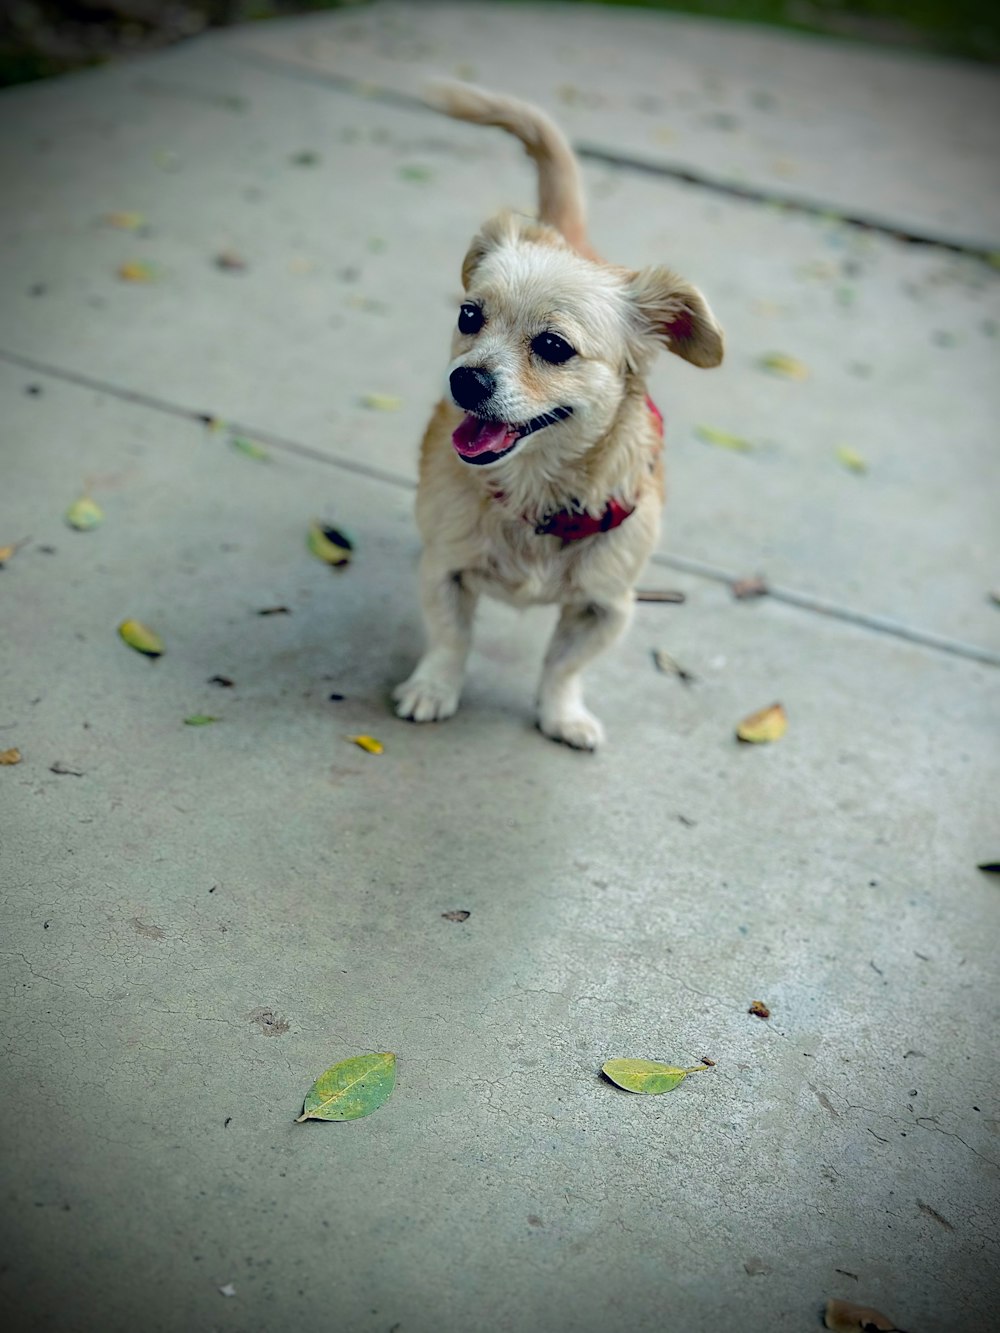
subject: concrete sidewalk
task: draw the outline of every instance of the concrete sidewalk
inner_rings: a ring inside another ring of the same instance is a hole
[[[0,1296],[17,1330],[277,1333],[318,1324],[349,1333],[526,1333],[812,1329],[830,1295],[878,1307],[911,1333],[981,1333],[997,1304],[997,884],[976,863],[997,860],[997,460],[999,279],[983,255],[1000,248],[995,72],[748,28],[619,11],[554,6],[377,6],[234,30],[134,63],[6,92],[2,98],[0,547],[31,537],[0,569],[0,746],[24,757],[0,770],[4,899],[6,1242]],[[491,209],[531,201],[531,173],[505,137],[442,120],[404,100],[428,74],[455,73],[494,83],[547,103],[583,147],[596,244],[623,263],[669,263],[704,287],[729,334],[728,365],[709,375],[663,360],[652,387],[669,420],[671,500],[647,584],[683,590],[685,605],[641,605],[630,637],[592,672],[591,695],[611,734],[607,750],[585,757],[545,742],[531,727],[532,689],[550,617],[485,607],[462,711],[443,727],[415,728],[393,718],[387,695],[419,651],[412,485],[422,420],[440,390],[463,247]],[[389,1105],[355,1125],[293,1124],[311,1080],[335,1060],[367,1049],[398,1053],[399,1084]],[[616,1054],[717,1066],[660,1099],[621,1094],[596,1074]],[[358,543],[353,566],[334,575],[304,549],[312,516],[346,525]],[[773,747],[738,747],[735,721],[778,697],[790,712],[789,734]],[[157,628],[168,650],[154,663],[122,646],[114,627],[131,615]],[[106,513],[98,530],[71,532],[61,515],[85,489]],[[735,602],[725,578],[765,572],[780,596]],[[776,379],[760,363],[777,351],[805,364],[806,380]],[[240,451],[201,412],[266,445],[264,460]],[[698,677],[690,687],[652,667],[663,646]],[[699,425],[747,438],[745,454],[705,443]],[[373,733],[386,753],[369,757],[346,738]],[[123,210],[145,215],[138,233],[107,224]],[[365,407],[366,393],[399,397],[398,412]],[[120,279],[129,262],[150,264],[153,282]],[[837,459],[846,444],[866,457],[863,475]]]

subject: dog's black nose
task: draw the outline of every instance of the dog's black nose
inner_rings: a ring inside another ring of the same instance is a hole
[[[457,404],[468,411],[473,411],[482,405],[495,391],[496,383],[493,375],[483,369],[460,366],[450,374],[450,384],[451,392]]]

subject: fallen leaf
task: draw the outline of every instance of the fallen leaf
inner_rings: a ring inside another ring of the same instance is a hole
[[[247,456],[258,461],[269,461],[271,456],[269,451],[257,442],[238,435],[231,435],[229,439],[230,446]]]
[[[199,714],[195,714],[184,718],[184,724],[188,726],[203,726],[215,723],[221,720],[218,716]]]
[[[650,590],[638,590],[635,595],[638,602],[682,604],[686,601],[686,594],[678,590],[662,589],[664,590],[652,589]]]
[[[0,751],[0,766],[12,766],[22,762],[22,756],[20,751],[16,746]]]
[[[717,1062],[709,1057],[702,1056],[700,1059],[702,1065],[709,1067],[715,1067]]]
[[[384,744],[370,735],[361,734],[347,737],[347,739],[368,753],[375,755],[381,755],[384,751]]]
[[[165,650],[162,639],[154,632],[135,619],[127,619],[118,626],[118,633],[126,644],[142,654],[152,657],[157,657],[163,654]]]
[[[689,1068],[683,1068],[643,1059],[611,1059],[602,1066],[602,1073],[619,1087],[631,1092],[653,1094],[661,1094],[678,1086],[688,1074],[705,1071],[710,1066],[700,1065]]]
[[[154,281],[156,276],[155,270],[150,264],[140,261],[127,261],[119,266],[117,272],[119,277],[126,281],[136,283],[146,283]]]
[[[257,615],[263,617],[285,614],[292,614],[289,607],[282,605],[263,608],[256,611]]]
[[[394,1053],[382,1053],[351,1057],[335,1064],[316,1080],[305,1099],[302,1116],[298,1117],[296,1123],[311,1119],[343,1121],[361,1118],[372,1113],[386,1102],[394,1090],[396,1059]]]
[[[13,556],[16,550],[15,545],[11,544],[1,547],[0,548],[0,565],[2,565]]]
[[[104,220],[106,224],[117,229],[136,232],[140,230],[145,224],[146,219],[142,213],[127,211],[115,211],[105,215]]]
[[[331,566],[343,566],[350,562],[353,550],[353,544],[348,537],[337,529],[314,521],[310,527],[307,540],[308,549],[314,556]]]
[[[903,1333],[893,1322],[880,1312],[870,1307],[865,1307],[846,1301],[831,1299],[826,1303],[824,1323],[827,1329],[834,1330],[839,1333]]]
[[[762,368],[784,377],[800,381],[808,378],[810,372],[807,366],[802,362],[793,357],[778,353],[767,354],[762,358],[760,364]]]
[[[752,443],[747,439],[728,432],[704,425],[696,425],[694,429],[696,436],[705,442],[716,446],[739,452],[747,452],[753,449]]]
[[[228,677],[220,675],[216,675],[208,679],[207,683],[213,684],[222,687],[230,688],[234,686],[234,680]]]
[[[776,741],[784,735],[787,728],[787,715],[781,703],[777,703],[749,715],[737,725],[736,734],[740,740],[750,743],[766,743]]]
[[[388,412],[398,411],[402,405],[402,400],[398,397],[391,395],[379,393],[364,393],[361,398],[362,405],[369,409]]]
[[[763,1276],[770,1275],[773,1271],[772,1267],[759,1258],[754,1257],[745,1260],[743,1266],[748,1275],[753,1276]]]
[[[226,250],[216,255],[214,261],[216,267],[224,271],[243,271],[248,267],[247,262],[243,256],[233,250]]]
[[[77,530],[82,531],[90,530],[100,525],[104,519],[104,514],[100,507],[89,497],[83,496],[70,505],[65,515],[65,519],[68,525]]]
[[[744,600],[764,596],[769,593],[769,586],[763,577],[758,575],[735,580],[730,585],[730,589],[734,597],[739,600]]]
[[[988,873],[1000,873],[1000,861],[993,862],[987,862],[979,863],[977,867],[979,870]]]
[[[426,166],[417,164],[400,166],[399,174],[402,179],[418,182],[425,182],[431,179],[433,174],[430,168]]]
[[[235,1297],[236,1293],[236,1289],[233,1283],[228,1283],[218,1287],[220,1294],[225,1297]]]
[[[85,775],[82,771],[71,769],[60,761],[57,761],[49,766],[49,771],[57,775],[69,775],[81,777]]]
[[[664,674],[675,675],[684,683],[688,684],[696,682],[697,677],[685,669],[665,650],[660,649],[653,652],[653,659],[658,670]]]
[[[850,446],[842,445],[837,448],[835,452],[837,460],[846,468],[856,473],[865,473],[868,469],[868,463],[864,456],[858,451]]]
[[[753,1000],[749,1006],[748,1013],[761,1019],[765,1020],[770,1018],[770,1010],[761,1000]]]
[[[448,921],[460,923],[465,922],[471,915],[470,911],[463,909],[459,909],[442,913],[442,918]]]

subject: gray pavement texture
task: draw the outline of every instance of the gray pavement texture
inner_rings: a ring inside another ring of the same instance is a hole
[[[975,867],[1000,855],[997,815],[997,346],[1000,281],[981,251],[1000,251],[996,72],[731,25],[577,7],[376,4],[360,10],[236,29],[133,63],[11,91],[1,97],[0,547],[26,540],[0,567],[0,747],[23,755],[0,771],[5,1011],[3,1310],[12,1329],[381,1333],[805,1330],[831,1295],[878,1307],[911,1333],[978,1333],[998,1325],[997,880]],[[729,335],[728,365],[709,375],[663,361],[652,387],[668,418],[670,500],[647,584],[684,591],[684,605],[641,604],[627,640],[591,670],[590,697],[611,733],[607,749],[588,757],[545,742],[531,726],[532,691],[550,615],[484,608],[462,711],[444,726],[397,722],[387,696],[419,651],[412,488],[421,422],[440,390],[465,244],[493,208],[531,201],[531,172],[504,136],[442,120],[405,99],[441,71],[499,84],[547,104],[582,145],[596,244],[623,263],[668,262],[704,287]],[[353,1124],[293,1124],[311,1081],[333,1061],[368,1049],[398,1053],[398,1089],[378,1114]],[[600,1080],[600,1065],[620,1054],[717,1066],[663,1097],[632,1096]],[[314,515],[349,527],[358,547],[350,569],[334,574],[304,549]],[[739,747],[735,721],[780,697],[791,723],[779,744]],[[167,652],[155,662],[127,650],[114,630],[128,616],[157,628]],[[105,510],[101,528],[71,532],[61,515],[85,491]],[[735,602],[724,579],[762,572],[782,595]],[[809,368],[801,382],[765,374],[760,358],[779,351]],[[201,412],[268,444],[266,460],[246,455]],[[664,647],[698,677],[690,686],[653,668]],[[745,454],[707,444],[699,424],[747,438]],[[107,225],[123,209],[146,215],[142,232]],[[153,265],[154,282],[122,281],[128,262]],[[867,458],[863,475],[837,461],[845,444]],[[397,396],[398,411],[366,409],[364,394]],[[377,757],[350,744],[358,732],[385,742]]]

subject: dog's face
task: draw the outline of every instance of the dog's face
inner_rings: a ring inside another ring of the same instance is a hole
[[[503,215],[486,226],[473,243],[462,268],[465,292],[453,341],[453,359],[448,368],[448,386],[451,399],[466,415],[452,438],[457,454],[468,464],[487,468],[522,451],[543,452],[554,468],[563,460],[583,453],[611,427],[631,374],[641,371],[662,345],[699,365],[717,365],[722,355],[722,336],[701,294],[666,270],[630,271],[592,262],[575,253],[554,229]]]

